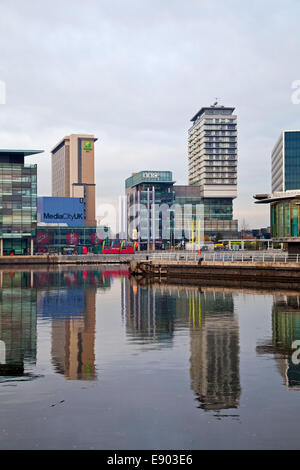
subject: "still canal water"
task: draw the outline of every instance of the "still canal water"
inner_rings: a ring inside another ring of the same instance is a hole
[[[22,272],[2,271],[0,277],[0,449],[173,449],[300,448],[300,367],[292,362],[292,342],[300,338],[300,292],[261,292],[208,287],[180,287],[172,285],[143,287],[130,280],[124,267],[68,268],[55,272],[43,270]]]

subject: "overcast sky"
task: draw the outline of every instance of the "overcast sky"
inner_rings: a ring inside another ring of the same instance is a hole
[[[99,138],[96,147],[97,205],[117,200],[119,194],[124,194],[124,181],[134,170],[172,170],[176,183],[187,184],[187,144],[190,119],[203,106],[211,105],[217,96],[221,105],[235,106],[238,117],[238,197],[234,203],[234,216],[253,228],[269,225],[268,207],[253,205],[252,194],[270,191],[270,155],[281,129],[300,129],[300,105],[292,104],[292,82],[300,79],[300,39],[299,28],[300,0],[84,0],[0,0],[0,79],[6,83],[6,104],[0,106],[0,148],[42,148],[45,154],[27,160],[38,163],[38,195],[51,195],[50,149],[64,136],[73,133],[92,133]]]

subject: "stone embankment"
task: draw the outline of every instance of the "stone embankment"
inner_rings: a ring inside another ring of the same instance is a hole
[[[162,279],[167,280],[175,280],[178,282],[183,282],[188,281],[189,283],[198,282],[202,279],[231,280],[229,279],[251,281],[272,281],[300,283],[300,263],[292,262],[265,262],[261,261],[253,262],[226,261],[222,262],[204,261],[199,265],[196,261],[142,261],[132,260],[130,264],[130,274],[139,278],[152,278],[156,280]]]
[[[77,265],[100,264],[121,264],[125,263],[128,264],[134,257],[134,255],[126,254],[115,255],[111,254],[106,255],[102,254],[97,255],[93,254],[88,255],[46,255],[24,256],[4,256],[0,257],[0,266],[39,265]]]

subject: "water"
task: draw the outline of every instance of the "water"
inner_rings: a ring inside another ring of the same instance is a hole
[[[105,267],[97,268],[67,268],[57,271],[1,271],[0,277],[0,449],[275,449],[300,448],[300,367],[292,362],[292,342],[300,338],[300,292],[246,290],[221,287],[161,285],[143,286],[129,279],[125,267]]]

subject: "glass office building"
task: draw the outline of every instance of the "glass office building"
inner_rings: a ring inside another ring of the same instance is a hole
[[[255,204],[270,204],[271,234],[273,242],[287,243],[289,253],[300,253],[300,191],[292,193],[285,192],[269,195],[268,194],[256,195],[253,197],[257,200]]]
[[[203,234],[212,239],[219,233],[223,239],[237,237],[238,225],[238,221],[232,219],[232,198],[206,198],[202,196],[202,192],[199,186],[194,185],[174,186],[176,204],[178,204],[182,207],[183,225],[184,227],[188,227],[190,223],[188,219],[192,218],[196,222],[199,217],[201,218],[201,224],[203,224]],[[187,210],[190,205],[191,209]]]
[[[48,253],[67,254],[76,253],[81,254],[83,246],[87,248],[89,252],[99,253],[103,241],[109,241],[111,234],[109,228],[105,226],[93,227],[77,227],[55,224],[38,224],[37,229],[37,233],[35,243],[35,251],[39,253]]]
[[[300,206],[299,207],[300,199],[287,199],[283,201],[279,201],[271,203],[271,226],[272,234],[273,238],[282,237],[300,237],[299,228],[300,228],[299,224]]]
[[[300,190],[300,131],[286,130],[281,132],[281,134],[272,152],[272,193],[293,190]]]
[[[216,234],[220,234],[224,238],[236,238],[238,229],[238,221],[233,219],[232,198],[203,198],[204,212],[205,233],[212,239]]]
[[[130,239],[139,241],[142,248],[147,245],[166,248],[184,241],[202,240],[204,235],[214,238],[218,233],[223,238],[235,238],[237,233],[237,221],[232,219],[232,198],[209,198],[203,197],[203,192],[201,187],[197,185],[175,185],[172,176],[172,172],[143,171],[133,175],[126,180],[126,205],[127,233]]]
[[[257,204],[270,204],[271,232],[271,236],[275,242],[287,243],[289,253],[300,253],[300,230],[299,219],[300,213],[299,209],[300,205],[300,131],[296,130],[283,130],[276,144],[273,149],[271,157],[272,173],[272,194],[258,194],[254,195]]]
[[[36,234],[37,214],[37,165],[28,165],[24,164],[24,157],[43,152],[40,150],[33,151],[27,150],[0,150],[0,251],[1,255],[9,255],[12,253],[18,255],[29,254],[33,252],[33,240]]]
[[[172,245],[174,242],[174,214],[171,208],[175,201],[175,193],[173,187],[172,171],[141,171],[126,179],[125,185],[126,203],[127,232],[130,239],[139,241],[141,247],[151,246]]]

